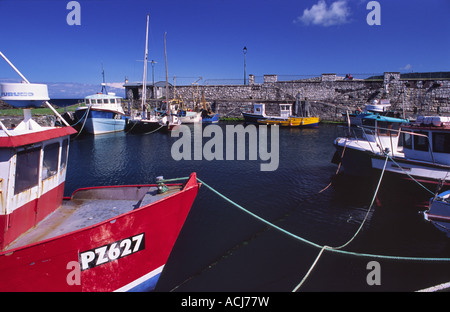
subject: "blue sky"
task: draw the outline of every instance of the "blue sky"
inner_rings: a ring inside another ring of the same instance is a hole
[[[84,96],[100,90],[102,63],[107,82],[117,86],[121,85],[126,77],[131,81],[142,81],[145,35],[146,13],[150,15],[149,60],[155,59],[155,80],[165,80],[163,35],[167,31],[168,68],[170,83],[176,75],[178,84],[188,84],[202,77],[203,81],[219,79],[243,79],[243,46],[247,47],[247,74],[261,76],[265,74],[292,75],[318,75],[325,73],[379,74],[386,71],[417,72],[450,70],[450,0],[380,0],[381,25],[369,26],[365,18],[371,11],[366,8],[368,1],[360,0],[177,0],[79,0],[81,25],[68,25],[66,18],[71,11],[66,8],[68,0],[0,0],[0,28],[1,40],[0,49],[30,81],[48,83],[51,97]],[[17,74],[0,58],[0,80],[18,79]],[[152,79],[151,65],[149,65],[148,81]]]

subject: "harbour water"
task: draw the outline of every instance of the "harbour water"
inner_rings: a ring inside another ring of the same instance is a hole
[[[296,235],[319,245],[340,246],[352,238],[365,217],[374,193],[374,181],[352,179],[343,175],[335,176],[337,166],[331,163],[334,152],[333,140],[340,132],[337,125],[321,124],[317,129],[297,129],[281,128],[279,132],[279,165],[276,171],[260,171],[260,160],[174,160],[171,155],[171,146],[179,139],[160,132],[144,135],[133,135],[121,133],[79,137],[71,142],[65,194],[70,195],[76,188],[99,185],[154,183],[156,177],[161,175],[168,179],[188,176],[192,172],[196,172],[199,178],[225,196],[257,215]],[[158,283],[156,291],[262,291],[291,292],[306,274],[321,249],[302,242],[263,223],[222,199],[206,187],[202,186]],[[299,291],[414,291],[450,281],[450,262],[422,260],[399,260],[341,254],[325,251]],[[396,203],[390,206],[389,201],[372,208],[362,230],[344,250],[367,254],[425,258],[450,258],[450,241],[445,235],[425,220],[417,208]],[[379,285],[369,285],[368,277],[372,271],[368,265],[372,260],[379,263]],[[405,196],[397,194],[392,190],[392,197]],[[331,182],[331,186],[320,193]]]

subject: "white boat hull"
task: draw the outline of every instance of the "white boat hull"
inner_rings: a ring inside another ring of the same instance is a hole
[[[125,120],[119,119],[96,118],[89,118],[87,119],[85,127],[87,132],[95,135],[123,131],[125,126]]]

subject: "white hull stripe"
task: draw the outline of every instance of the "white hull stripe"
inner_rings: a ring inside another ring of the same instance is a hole
[[[163,265],[158,268],[144,275],[139,278],[120,288],[114,291],[117,292],[126,292],[135,287],[154,277],[162,272],[164,265]]]

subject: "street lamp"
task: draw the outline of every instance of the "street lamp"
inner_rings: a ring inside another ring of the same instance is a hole
[[[246,85],[246,57],[247,49],[245,45],[243,49],[244,59],[244,85]]]
[[[155,96],[155,90],[154,75],[154,66],[157,62],[156,63],[153,59],[151,62],[152,68],[152,88],[153,98],[157,98]]]

